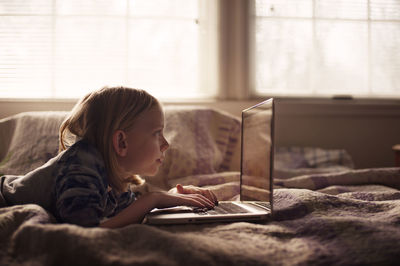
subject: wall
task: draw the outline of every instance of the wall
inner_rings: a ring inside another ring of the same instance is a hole
[[[394,166],[394,154],[391,148],[395,144],[400,142],[400,101],[394,101],[338,100],[326,99],[311,100],[277,99],[276,104],[276,146],[309,146],[327,148],[339,148],[347,150],[353,158],[356,168],[379,167],[385,167]],[[45,102],[39,101],[10,101],[0,101],[0,119],[22,111],[61,110],[70,110],[76,101],[49,101]],[[240,111],[258,102],[259,101],[230,101],[172,102],[164,103],[168,105],[197,105],[215,107],[240,117]]]
[[[352,101],[342,101],[336,102],[333,100],[324,102],[307,102],[298,104],[291,102],[283,102],[277,105],[277,117],[276,140],[278,145],[287,146],[293,145],[306,146],[313,146],[327,148],[342,148],[347,150],[353,158],[356,168],[379,167],[383,167],[394,166],[394,153],[392,149],[393,144],[400,143],[400,104],[396,103],[388,103],[382,104]]]

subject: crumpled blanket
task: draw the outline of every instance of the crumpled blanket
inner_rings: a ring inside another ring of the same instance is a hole
[[[333,195],[303,188],[277,188],[274,193],[274,215],[272,220],[261,223],[217,223],[200,225],[166,226],[132,225],[116,230],[93,228],[89,229],[67,224],[53,224],[54,220],[45,210],[36,205],[23,205],[4,208],[0,209],[0,265],[7,265],[333,265],[396,265],[400,259],[400,192],[397,187],[400,182],[400,168],[387,169],[371,169],[365,172],[356,170],[343,173],[321,175],[331,181],[313,187],[321,189],[339,185],[347,174],[346,187],[362,187],[361,181],[364,177],[366,183],[378,172],[385,184],[369,184],[365,186],[379,186],[377,190],[366,189],[349,191],[330,190]],[[311,185],[320,175],[298,177]],[[295,187],[296,177],[291,185]],[[394,181],[391,188],[389,180]]]
[[[198,225],[156,226],[138,224],[119,229],[86,228],[67,224],[56,224],[54,218],[40,206],[31,204],[0,208],[0,265],[333,265],[396,265],[400,259],[400,168],[349,170],[353,164],[345,151],[327,151],[311,149],[278,150],[275,162],[276,172],[273,220],[261,223],[218,223]],[[161,173],[169,179],[152,179],[157,186],[171,187],[178,183],[206,187],[212,189],[220,199],[236,199],[239,191],[239,180],[238,167],[232,167],[237,159],[239,121],[216,111],[202,109],[166,108],[167,125],[180,126],[181,131],[165,128],[172,144],[203,143],[208,145],[198,145],[195,151],[171,148],[170,159]],[[22,174],[39,166],[57,153],[57,128],[67,113],[57,112],[53,113],[27,113],[0,120],[0,173]],[[179,169],[181,158],[185,158],[186,169]]]

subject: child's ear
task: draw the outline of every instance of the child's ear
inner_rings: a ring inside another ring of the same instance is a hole
[[[118,130],[114,132],[112,139],[114,151],[116,152],[118,156],[122,157],[126,156],[127,152],[127,137],[125,132],[121,130]]]

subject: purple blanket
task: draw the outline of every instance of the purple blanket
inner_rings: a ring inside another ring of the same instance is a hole
[[[273,220],[263,223],[237,223],[173,226],[132,225],[116,230],[110,230],[97,228],[89,229],[67,224],[55,224],[53,218],[42,208],[36,205],[22,205],[4,208],[0,208],[0,265],[333,265],[396,265],[400,260],[400,168],[352,170],[352,161],[344,150],[290,149],[277,150],[275,164],[275,210]],[[166,134],[171,143],[168,158],[158,176],[148,179],[155,187],[141,187],[144,191],[159,188],[168,189],[177,183],[201,186],[213,189],[220,199],[234,199],[238,192],[238,141],[240,125],[239,120],[219,112],[203,109],[166,108]],[[67,113],[26,113],[0,121],[0,174],[22,174],[39,166],[57,153],[57,128]],[[183,144],[197,149],[181,148]]]
[[[131,225],[119,230],[95,229],[87,229],[72,225],[53,224],[53,219],[41,207],[34,205],[15,206],[0,209],[0,230],[1,238],[0,265],[236,265],[386,265],[397,264],[400,260],[400,191],[393,187],[373,184],[365,185],[346,185],[347,191],[332,195],[307,189],[289,188],[276,189],[274,195],[275,207],[274,220],[263,223],[237,223],[155,227],[147,225]],[[358,176],[366,175],[361,171],[351,171],[348,175]],[[390,176],[400,169],[388,169]],[[383,173],[385,169],[371,170]],[[329,174],[332,183],[334,174]]]

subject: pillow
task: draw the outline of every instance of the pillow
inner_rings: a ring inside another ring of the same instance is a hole
[[[169,189],[171,184],[175,183],[173,179],[178,179],[182,177],[203,174],[210,174],[227,171],[239,171],[240,167],[240,120],[229,114],[219,110],[200,107],[189,107],[167,106],[165,109],[165,125],[164,134],[170,145],[169,149],[165,152],[165,159],[156,176],[150,177],[144,177],[148,183],[162,189]]]
[[[311,147],[280,147],[276,149],[276,153],[275,158],[277,161],[275,165],[278,168],[289,168],[293,169],[304,168],[322,168],[334,166],[344,166],[350,168],[354,168],[354,164],[352,159],[346,150],[340,149],[326,149]]]
[[[22,175],[42,165],[57,154],[58,148],[58,133],[60,125],[66,116],[68,112],[25,112],[0,120],[0,174],[5,174]]]
[[[174,179],[201,174],[209,174],[226,171],[239,171],[240,153],[240,123],[239,119],[221,111],[203,107],[177,106],[166,106],[165,111],[165,136],[171,146],[166,152],[166,157],[157,175],[153,177],[144,177],[150,184],[161,189],[169,189]],[[58,135],[59,127],[69,112],[26,112],[0,120],[0,174],[7,174],[22,175],[42,165],[57,154],[58,148]]]
[[[354,164],[350,155],[346,150],[340,149],[326,149],[311,147],[278,147],[275,152],[274,177],[281,179],[289,178],[295,176],[322,173],[335,172],[352,169],[354,168]]]

